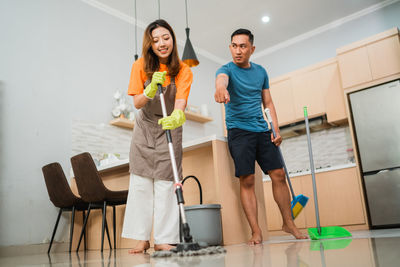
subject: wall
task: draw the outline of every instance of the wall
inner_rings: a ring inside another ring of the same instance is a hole
[[[72,146],[72,127],[79,121],[91,125],[107,125],[112,118],[110,113],[113,105],[113,95],[116,90],[126,90],[133,61],[132,25],[92,7],[78,0],[70,1],[39,0],[35,1],[23,0],[18,1],[6,0],[0,2],[0,130],[0,246],[32,244],[48,242],[57,216],[57,209],[50,203],[40,168],[49,162],[59,161],[68,175],[70,167],[69,158],[73,155]],[[214,73],[219,65],[199,56],[201,64],[194,71],[196,77],[193,85],[190,103],[197,105],[208,102],[213,98],[214,84]],[[189,123],[184,131],[193,137],[215,133],[222,134],[218,105],[209,104],[209,108],[211,116],[216,116],[215,121],[209,125],[200,125]],[[56,241],[68,240],[68,214],[61,219]],[[142,36],[142,31],[138,31],[138,36]]]

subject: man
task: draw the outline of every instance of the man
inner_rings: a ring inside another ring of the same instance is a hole
[[[240,178],[240,196],[242,205],[252,232],[252,236],[248,243],[250,245],[260,244],[262,240],[262,232],[258,224],[257,203],[255,192],[255,161],[257,161],[262,170],[271,177],[274,198],[279,207],[283,220],[282,229],[299,239],[308,238],[300,232],[295,225],[292,216],[289,191],[286,182],[283,168],[277,148],[282,142],[278,125],[275,108],[270,94],[268,76],[266,70],[261,66],[249,61],[255,49],[253,45],[253,34],[247,29],[238,29],[231,36],[230,50],[233,61],[221,67],[216,74],[216,84],[215,101],[219,103],[225,103],[226,113],[226,124],[228,131],[228,144],[235,166],[235,176]],[[274,138],[268,127],[267,123],[263,117],[261,103],[270,110],[277,136]]]

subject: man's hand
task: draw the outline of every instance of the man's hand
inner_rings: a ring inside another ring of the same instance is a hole
[[[150,99],[153,99],[157,91],[158,87],[157,85],[160,84],[162,85],[164,83],[166,75],[166,71],[162,72],[154,72],[152,78],[151,83],[145,88],[144,93],[145,96]]]
[[[218,75],[216,79],[216,91],[214,97],[215,97],[215,101],[219,103],[224,103],[226,104],[230,101],[230,97],[229,93],[227,89],[229,81],[229,77],[225,74],[222,74],[222,73]]]
[[[223,103],[227,104],[230,100],[230,96],[228,91],[225,89],[217,89],[215,93],[215,101],[219,103]]]
[[[275,139],[272,132],[271,135],[271,139],[273,143],[277,146],[279,146],[282,142],[282,138],[279,133],[278,131],[276,138],[275,136]]]
[[[170,116],[163,118],[162,118],[158,120],[158,124],[162,124],[162,129],[165,130],[172,130],[177,128],[183,125],[186,120],[184,112],[180,109],[175,109],[171,114]]]

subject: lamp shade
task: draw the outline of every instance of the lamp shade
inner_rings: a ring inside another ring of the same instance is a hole
[[[189,34],[190,30],[189,28],[184,29],[186,30],[187,39],[185,45],[183,54],[182,59],[182,61],[188,65],[190,67],[198,66],[199,62],[196,55],[190,40],[189,38]]]

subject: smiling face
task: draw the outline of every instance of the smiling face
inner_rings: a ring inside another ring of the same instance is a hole
[[[234,36],[233,35],[232,40],[230,46],[230,53],[231,51],[233,61],[237,66],[245,68],[250,67],[249,61],[250,57],[254,51],[256,47],[252,45],[249,40],[249,36],[245,34],[239,34]]]
[[[153,30],[151,34],[152,36],[152,44],[151,44],[153,52],[158,56],[160,63],[166,64],[168,62],[168,58],[171,54],[173,50],[173,39],[170,32],[166,28],[162,27],[158,27]]]

